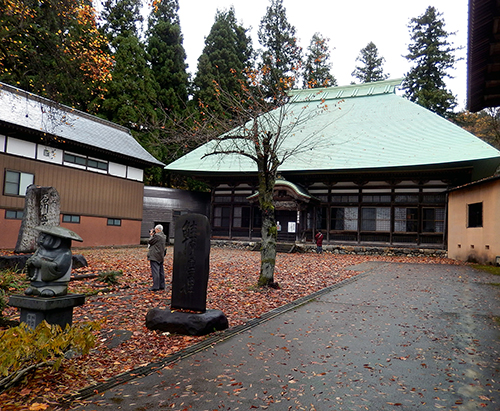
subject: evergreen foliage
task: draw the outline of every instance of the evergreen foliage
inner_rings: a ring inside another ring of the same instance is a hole
[[[302,64],[302,49],[297,43],[297,39],[295,35],[295,27],[288,22],[286,14],[286,10],[283,4],[283,0],[271,0],[271,4],[267,9],[265,16],[261,20],[258,32],[259,43],[264,47],[261,57],[261,67],[264,77],[263,84],[267,92],[268,97],[272,98],[276,98],[283,95],[283,92],[294,87],[299,72]]]
[[[39,1],[21,0],[0,0],[0,81],[13,85],[64,104],[85,110],[88,102],[105,88],[105,83],[111,79],[109,71],[113,63],[110,53],[106,49],[106,40],[97,30],[95,14],[90,1],[66,0],[43,0]]]
[[[386,80],[389,76],[388,74],[384,74],[383,69],[383,64],[385,59],[378,54],[378,49],[373,42],[369,42],[365,48],[361,49],[360,54],[355,61],[359,61],[362,65],[356,66],[351,75],[361,81],[361,83],[365,83],[377,81]]]
[[[194,100],[210,107],[213,112],[225,117],[231,117],[231,113],[224,109],[217,98],[216,87],[220,87],[229,92],[236,92],[240,90],[240,80],[244,79],[244,71],[253,67],[253,51],[251,39],[247,34],[248,30],[238,24],[233,6],[227,11],[217,11],[214,23],[205,41],[205,46],[202,54],[198,60],[198,70],[194,82],[195,87]]]
[[[106,22],[102,29],[108,38],[114,54],[115,64],[112,71],[113,81],[108,85],[107,90],[99,101],[95,101],[92,109],[99,115],[118,124],[125,126],[134,131],[134,136],[148,149],[147,125],[154,122],[156,115],[155,107],[156,95],[156,86],[149,65],[144,45],[139,38],[138,25],[143,21],[140,12],[140,0],[108,0],[104,5],[103,13]]]
[[[452,111],[457,103],[454,95],[446,87],[445,78],[452,78],[448,73],[449,69],[453,68],[457,60],[454,53],[457,49],[448,40],[449,36],[455,34],[445,31],[445,23],[440,14],[434,7],[430,6],[426,10],[424,14],[416,18],[412,18],[409,25],[412,43],[408,47],[409,53],[404,57],[414,64],[405,77],[403,84],[406,97],[444,117],[452,116]]]
[[[185,110],[188,100],[188,87],[189,77],[187,71],[186,58],[178,13],[178,0],[159,0],[154,3],[148,22],[148,36],[147,51],[154,79],[158,87],[157,93],[158,103],[167,113],[180,114]]]
[[[330,53],[328,45],[329,39],[322,37],[320,33],[315,33],[312,38],[309,46],[304,67],[304,88],[311,88],[337,86],[337,81],[331,73]]]

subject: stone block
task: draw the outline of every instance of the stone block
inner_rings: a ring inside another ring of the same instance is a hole
[[[68,295],[48,298],[19,295],[13,295],[9,297],[9,305],[21,309],[20,321],[23,322],[33,329],[44,320],[51,324],[55,324],[59,325],[64,329],[68,324],[72,326],[72,321],[73,307],[79,306],[85,304],[85,296],[82,294],[72,294]]]
[[[184,335],[199,336],[208,334],[216,331],[220,331],[228,328],[228,320],[222,311],[218,310],[208,310],[203,313],[192,313],[168,310],[157,308],[150,309],[146,316],[146,325],[147,329],[167,332]]]

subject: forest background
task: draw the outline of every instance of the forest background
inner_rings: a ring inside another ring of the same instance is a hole
[[[275,97],[291,88],[311,88],[338,85],[331,53],[342,40],[341,32],[331,45],[331,40],[318,31],[314,33],[304,49],[300,46],[296,28],[289,20],[283,0],[268,0],[258,28],[244,27],[234,7],[217,9],[209,33],[197,33],[204,38],[204,47],[195,67],[188,67],[178,0],[157,0],[145,5],[139,0],[106,0],[95,7],[91,0],[0,0],[0,81],[128,127],[136,139],[157,158],[167,164],[211,138],[238,114],[223,106],[218,98],[218,88],[228,93],[240,93],[242,84],[258,79],[257,89],[271,100],[270,108],[287,100]],[[398,50],[410,67],[404,78],[402,90],[404,96],[455,122],[496,147],[500,147],[500,115],[498,109],[488,109],[478,113],[469,113],[460,108],[456,95],[448,86],[453,70],[463,57],[463,47],[453,45],[454,33],[446,30],[446,16],[430,5],[420,16],[416,16],[408,22],[408,49]],[[386,79],[389,75],[384,69],[385,60],[374,42],[370,40],[352,63],[352,84]],[[194,189],[200,188],[194,180],[174,178],[162,168],[152,168],[146,171],[146,184]],[[257,33],[257,41],[251,38],[251,33]]]

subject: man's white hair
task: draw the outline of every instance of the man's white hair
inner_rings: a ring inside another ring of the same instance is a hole
[[[158,229],[161,233],[163,230],[163,226],[160,224],[159,224],[155,226],[155,230]]]

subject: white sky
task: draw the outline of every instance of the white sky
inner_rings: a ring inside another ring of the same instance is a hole
[[[442,14],[447,32],[457,32],[450,39],[456,47],[464,46],[462,50],[456,52],[456,56],[463,58],[450,73],[455,78],[448,81],[448,86],[457,99],[460,109],[464,109],[466,97],[466,56],[468,13],[468,0],[309,0],[305,1],[293,0],[284,0],[288,21],[295,27],[300,46],[306,51],[313,34],[317,32],[330,39],[332,73],[336,78],[339,85],[348,85],[355,79],[351,76],[361,49],[373,40],[379,51],[379,55],[385,58],[384,72],[390,74],[390,78],[400,78],[409,70],[410,65],[403,55],[407,54],[410,37],[408,26],[410,19],[422,15],[430,4]],[[192,73],[196,71],[197,61],[203,50],[205,37],[209,34],[217,9],[224,10],[233,5],[237,19],[246,28],[251,28],[250,34],[255,48],[259,48],[257,33],[260,22],[271,0],[179,0],[179,16],[187,57],[188,71]]]

